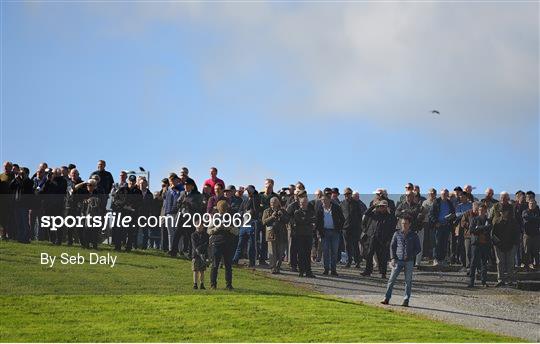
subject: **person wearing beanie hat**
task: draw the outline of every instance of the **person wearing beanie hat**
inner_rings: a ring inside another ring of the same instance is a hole
[[[238,234],[238,230],[232,224],[225,221],[223,215],[228,214],[229,206],[228,202],[224,200],[220,200],[216,206],[218,212],[208,228],[208,233],[210,236],[209,243],[212,254],[212,265],[210,279],[211,285],[211,289],[217,289],[217,280],[219,267],[222,261],[225,268],[225,272],[226,290],[234,290],[232,283],[233,278],[232,269],[232,262],[234,246],[234,236]]]

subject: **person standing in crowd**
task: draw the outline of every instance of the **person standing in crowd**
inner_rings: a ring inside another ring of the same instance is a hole
[[[123,242],[125,242],[125,248],[126,252],[131,251],[133,247],[137,228],[132,227],[136,222],[142,199],[142,193],[137,187],[136,183],[137,179],[135,175],[131,175],[128,179],[128,185],[120,188],[116,193],[113,201],[112,208],[114,212],[121,214],[121,216],[130,216],[132,220],[128,222],[126,226],[119,228],[113,228],[113,242],[116,251],[120,251]]]
[[[257,245],[258,260],[260,266],[265,266],[268,258],[268,250],[270,246],[267,242],[266,236],[266,232],[264,226],[259,226],[256,231],[255,238]],[[266,178],[264,184],[264,190],[259,193],[260,207],[260,212],[263,213],[266,209],[270,208],[270,200],[275,197],[280,197],[274,191],[274,180],[270,178]]]
[[[504,286],[508,283],[511,287],[515,283],[514,262],[515,252],[519,237],[519,228],[515,216],[514,210],[510,202],[510,197],[508,193],[503,191],[500,195],[500,202],[494,205],[491,218],[493,226],[492,234],[492,238],[495,249],[496,260],[497,264],[498,282],[496,287]]]
[[[423,217],[422,225],[424,229],[424,241],[425,242],[421,243],[423,256],[429,259],[433,259],[434,238],[434,228],[430,222],[429,215],[437,195],[435,188],[430,188],[428,192],[428,198],[421,203],[422,207],[422,219]]]
[[[242,227],[240,228],[238,244],[233,259],[233,264],[238,264],[245,245],[247,244],[247,250],[249,263],[249,267],[254,268],[256,259],[256,246],[255,235],[258,225],[259,227],[260,208],[260,204],[259,194],[253,185],[249,185],[246,189],[249,196],[241,203],[240,212],[242,215]],[[249,222],[245,223],[249,216],[250,218]]]
[[[497,203],[498,203],[498,200],[494,199],[494,190],[491,188],[487,188],[485,191],[485,196],[481,201],[481,202],[486,204],[488,209],[488,217],[492,216],[491,215],[491,210],[493,206]]]
[[[538,269],[540,262],[540,210],[535,200],[533,199],[529,199],[528,203],[528,208],[523,211],[522,215],[524,230],[523,240],[524,242],[524,262],[528,271],[529,270]]]
[[[401,229],[395,232],[391,240],[390,247],[391,263],[392,271],[387,286],[385,298],[381,303],[385,305],[388,305],[392,295],[394,285],[400,272],[404,269],[405,279],[405,294],[402,306],[408,307],[412,289],[412,285],[413,269],[416,257],[420,251],[420,241],[416,232],[410,230],[411,220],[408,215],[401,216],[400,224]]]
[[[48,216],[62,216],[67,188],[67,182],[61,175],[61,170],[57,168],[55,169],[46,171],[47,175],[47,180],[43,186],[42,195],[45,197],[44,200],[45,211]],[[64,228],[58,228],[56,231],[52,230],[48,230],[49,234],[49,240],[56,245],[61,245]]]
[[[81,208],[81,215],[86,216],[94,217],[95,216],[101,216],[101,211],[102,207],[100,203],[102,199],[101,195],[97,191],[97,182],[93,179],[91,179],[86,182],[86,188],[87,192],[83,197]],[[83,234],[84,238],[81,242],[83,247],[88,248],[91,246],[94,249],[98,249],[98,246],[100,234],[99,235],[100,228],[89,226],[84,226],[82,236]]]
[[[405,185],[405,190],[404,194],[401,195],[399,201],[397,205],[398,208],[400,204],[406,201],[407,195],[407,194],[415,192],[414,191],[414,187],[413,183],[410,183],[410,182]]]
[[[16,239],[16,228],[12,228],[15,226],[9,226],[12,217],[13,211],[13,207],[11,192],[10,188],[11,182],[15,179],[15,175],[12,170],[14,165],[9,161],[5,161],[3,165],[4,172],[0,175],[0,225],[2,228],[2,239]]]
[[[243,201],[243,198],[236,195],[236,189],[234,185],[230,185],[225,188],[224,193],[225,196],[229,205],[229,211],[233,219],[235,214],[239,214],[240,216],[240,208]],[[234,246],[235,250],[238,245],[238,236],[234,236],[234,243],[233,248]]]
[[[164,214],[166,218],[165,222],[167,229],[168,254],[170,255],[174,252],[178,252],[178,247],[173,247],[173,239],[177,230],[175,223],[176,216],[181,216],[181,214],[178,214],[177,201],[181,194],[184,190],[184,186],[179,178],[176,173],[171,173],[169,176],[169,187],[164,197]]]
[[[181,221],[179,221],[179,225],[174,234],[172,243],[171,256],[176,256],[178,252],[180,239],[183,238],[182,245],[183,255],[190,259],[192,258],[191,236],[195,229],[194,221],[196,213],[202,216],[204,212],[202,199],[202,195],[198,190],[195,182],[192,178],[187,178],[184,185],[185,189],[181,194],[177,201],[176,207],[178,216],[181,216]],[[218,191],[222,193],[222,188]],[[221,193],[220,197],[224,197]]]
[[[264,226],[266,233],[266,237],[268,244],[268,251],[270,263],[270,266],[272,274],[279,274],[283,257],[286,250],[287,234],[287,229],[286,227],[289,217],[286,210],[282,207],[280,199],[277,197],[273,197],[270,201],[270,207],[264,210],[262,218],[262,225]]]
[[[210,236],[209,243],[212,253],[212,264],[210,280],[212,289],[217,289],[217,279],[220,263],[223,262],[225,269],[226,290],[234,290],[232,283],[233,277],[232,271],[233,245],[233,237],[238,234],[238,230],[230,224],[228,227],[224,221],[213,221],[208,228],[208,233]],[[227,202],[222,200],[218,202],[217,206],[218,212],[215,216],[220,219],[230,210]]]
[[[217,204],[220,200],[224,200],[228,202],[229,202],[229,199],[225,196],[224,191],[225,186],[219,183],[216,183],[214,187],[214,194],[213,196],[209,198],[206,208],[205,208],[207,213],[212,214],[217,213],[217,207],[216,209]]]
[[[416,266],[420,265],[422,256],[422,244],[424,236],[424,233],[422,225],[422,205],[416,202],[416,195],[412,189],[406,193],[405,198],[398,206],[395,213],[396,218],[400,218],[407,215],[410,219],[410,230],[416,232],[419,237],[420,243],[420,251],[416,259],[415,264]]]
[[[361,200],[360,195],[361,194],[357,191],[354,191],[352,195],[352,198],[359,203],[360,209],[361,209],[361,213],[364,214],[367,210],[368,209],[365,203]]]
[[[322,207],[319,207],[316,211],[316,228],[322,240],[324,270],[323,274],[326,275],[330,274],[334,276],[338,276],[336,267],[338,259],[339,242],[342,229],[343,229],[344,218],[340,207],[333,202],[330,195],[325,194],[323,198]]]
[[[217,177],[218,173],[218,169],[215,167],[211,167],[210,172],[210,178],[205,181],[203,185],[209,185],[210,187],[210,192],[213,197],[215,194],[215,184],[219,184],[218,183],[222,185],[222,188],[225,188],[225,184],[224,181]]]
[[[357,268],[359,268],[361,262],[359,244],[361,228],[361,223],[363,214],[359,202],[353,199],[352,195],[353,193],[351,188],[348,187],[344,189],[344,195],[345,199],[341,202],[341,207],[344,217],[343,234],[345,241],[345,246],[348,259],[346,267],[350,267],[354,259]]]
[[[448,245],[448,241],[451,230],[451,224],[452,220],[455,215],[455,209],[454,205],[449,198],[449,192],[446,188],[440,191],[440,197],[435,200],[432,207],[431,212],[429,216],[431,225],[435,228],[435,237],[434,260],[433,265],[436,266],[440,264],[445,265]]]
[[[111,173],[105,170],[106,164],[105,160],[99,160],[97,164],[97,170],[90,175],[95,175],[99,176],[99,179],[97,187],[98,192],[102,192],[102,198],[101,202],[102,210],[102,215],[104,215],[106,211],[106,207],[109,195],[112,189],[114,183],[114,179]]]
[[[475,198],[472,192],[476,188],[468,184],[464,186],[463,191],[465,192],[468,199],[471,204],[475,201],[477,201],[479,200]]]
[[[148,182],[145,177],[141,177],[139,181],[139,188],[142,196],[138,216],[144,217],[145,221],[148,221],[149,217],[154,214],[155,204],[154,198],[152,192],[148,188]],[[144,250],[148,248],[149,244],[149,231],[152,229],[147,226],[143,228],[139,228],[139,235],[137,236],[137,240],[139,243],[140,248]]]
[[[466,269],[466,254],[465,250],[464,237],[465,227],[461,227],[461,220],[466,212],[472,209],[472,203],[469,196],[467,192],[461,193],[459,201],[456,207],[456,217],[453,222],[453,226],[451,246],[451,264],[461,263],[464,269]]]
[[[490,221],[487,216],[487,204],[485,203],[474,202],[472,210],[470,210],[468,214],[474,214],[476,208],[479,215],[472,217],[469,229],[471,250],[470,279],[468,286],[470,288],[474,287],[477,269],[480,268],[481,274],[481,281],[483,286],[487,288],[487,267],[490,251],[490,235],[492,228]]]
[[[463,238],[465,254],[463,258],[465,262],[464,265],[467,269],[471,269],[470,268],[472,257],[472,251],[471,242],[472,238],[470,230],[471,222],[473,218],[479,215],[479,206],[484,203],[477,201],[472,203],[472,208],[466,211],[461,218],[459,222],[460,230],[463,230]],[[491,248],[490,243],[488,243],[488,252]],[[486,206],[486,214],[487,212],[487,204]],[[470,270],[469,271],[467,274],[469,274]]]
[[[114,198],[114,195],[121,187],[126,186],[127,186],[127,181],[128,175],[126,171],[125,170],[121,170],[119,176],[119,180],[118,182],[113,184],[113,186],[111,190],[111,194]]]
[[[320,262],[322,258],[322,239],[319,234],[319,233],[316,229],[313,234],[313,242],[311,252],[311,257],[312,263]],[[317,188],[314,194],[314,199],[309,201],[310,206],[311,206],[316,214],[318,209],[322,206],[323,191]]]
[[[528,208],[528,204],[526,201],[525,192],[520,190],[515,193],[515,200],[513,204],[514,210],[514,216],[518,224],[520,235],[519,241],[516,245],[515,267],[525,267],[525,265],[522,258],[524,249],[523,244],[523,237],[524,233],[522,213]]]
[[[305,196],[299,198],[299,207],[295,209],[292,215],[292,220],[291,227],[292,237],[296,241],[298,250],[298,264],[299,276],[301,277],[316,278],[312,272],[310,257],[313,237],[315,217],[315,211],[310,205],[306,194]]]
[[[169,183],[170,183],[168,178],[163,178],[161,181],[161,189],[154,194],[155,205],[156,209],[155,214],[160,216],[159,228],[152,228],[150,231],[150,241],[154,248],[161,249],[166,252],[168,251],[168,239],[167,224],[163,221],[165,213],[165,204],[164,200],[167,193],[169,189]]]
[[[421,205],[427,199],[421,195],[420,185],[415,185],[413,190],[415,197],[415,202]]]
[[[396,227],[396,219],[392,212],[390,211],[386,200],[380,200],[369,208],[364,215],[362,223],[362,228],[361,241],[364,247],[366,263],[365,270],[360,274],[363,276],[370,276],[373,271],[373,256],[377,256],[379,272],[382,278],[386,278],[388,255],[389,244]]]
[[[33,182],[28,178],[29,170],[24,167],[16,173],[15,178],[11,181],[10,186],[11,193],[13,194],[13,220],[12,222],[17,232],[17,241],[21,243],[30,243],[31,236],[30,231],[29,212],[33,194]]]
[[[293,222],[293,216],[295,211],[300,208],[300,199],[307,198],[307,193],[304,189],[300,188],[296,188],[295,194],[295,199],[286,209],[290,219],[287,225],[287,237],[285,243],[287,248],[285,249],[287,257],[289,261],[289,265],[292,272],[298,272],[298,253],[299,255],[298,247],[297,236],[294,235]]]
[[[64,212],[65,216],[76,216],[81,215],[81,201],[80,196],[81,192],[81,188],[77,189],[76,186],[82,183],[78,170],[75,168],[69,169],[69,178],[67,181],[67,188],[65,201],[64,206]],[[72,246],[77,232],[75,228],[66,228],[67,240],[67,245]]]
[[[204,226],[200,224],[191,236],[191,239],[193,251],[192,265],[193,277],[193,283],[194,281],[193,289],[199,289],[203,290],[206,289],[204,283],[204,273],[207,267],[206,260],[207,254],[208,254],[209,236]]]
[[[385,200],[387,203],[389,211],[393,214],[394,214],[396,209],[395,202],[392,200],[388,198],[388,195],[386,190],[381,188],[379,188],[374,191],[374,198],[370,203],[370,207],[382,200]]]

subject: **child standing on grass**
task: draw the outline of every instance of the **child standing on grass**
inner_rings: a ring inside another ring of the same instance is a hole
[[[206,258],[208,250],[209,237],[204,226],[200,225],[195,232],[191,236],[193,252],[192,266],[193,274],[193,280],[194,282],[193,289],[206,289],[204,285],[204,272],[206,269]]]

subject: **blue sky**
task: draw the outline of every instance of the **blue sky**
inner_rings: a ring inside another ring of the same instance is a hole
[[[115,178],[121,169],[135,169],[140,165],[151,171],[153,190],[158,186],[157,179],[186,165],[199,183],[208,176],[208,167],[216,165],[226,183],[262,186],[265,177],[273,177],[279,187],[302,179],[310,191],[323,186],[351,187],[366,194],[381,186],[397,194],[409,180],[425,188],[471,184],[481,193],[487,186],[510,191],[521,189],[539,190],[539,3],[226,3],[210,3],[2,2],[2,97],[1,158],[35,169],[41,160],[55,167],[74,162],[85,177],[95,169],[97,159],[105,159]],[[439,109],[441,116],[429,114],[431,109]]]

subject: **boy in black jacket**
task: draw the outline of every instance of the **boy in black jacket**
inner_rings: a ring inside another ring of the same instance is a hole
[[[192,263],[193,277],[194,282],[193,289],[205,289],[204,282],[204,272],[206,269],[206,258],[208,250],[209,237],[204,226],[200,225],[195,232],[192,233],[191,237],[193,253]],[[197,283],[197,282],[199,282],[199,288]]]

